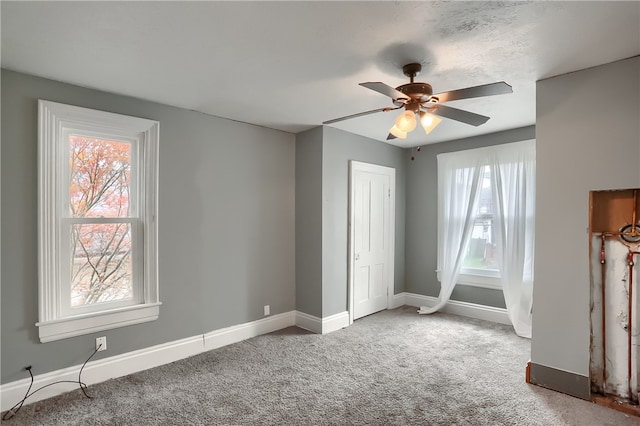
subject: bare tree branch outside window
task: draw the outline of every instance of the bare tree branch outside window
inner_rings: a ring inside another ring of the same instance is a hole
[[[69,139],[70,178],[69,183],[69,213],[72,218],[121,218],[125,220],[114,223],[84,221],[82,224],[74,223],[71,229],[71,251],[72,255],[71,276],[71,306],[75,307],[110,301],[125,300],[132,297],[132,234],[130,212],[132,147],[130,143],[106,140],[72,135]]]

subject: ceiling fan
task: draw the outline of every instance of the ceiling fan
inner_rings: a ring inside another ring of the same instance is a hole
[[[398,138],[405,139],[408,133],[417,126],[416,115],[418,115],[422,126],[428,135],[441,121],[440,116],[475,126],[485,123],[490,117],[443,105],[444,102],[472,98],[511,93],[513,88],[504,81],[434,94],[431,85],[423,82],[414,82],[414,78],[421,72],[422,66],[418,63],[410,63],[402,67],[404,75],[410,78],[410,82],[394,88],[382,82],[372,82],[360,83],[361,86],[368,88],[391,98],[395,107],[386,107],[354,114],[323,122],[324,125],[379,112],[386,112],[404,108],[404,112],[399,115],[390,130],[386,140]]]

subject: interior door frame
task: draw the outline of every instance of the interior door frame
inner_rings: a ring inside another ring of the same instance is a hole
[[[355,249],[354,245],[355,235],[355,212],[353,207],[355,204],[355,190],[354,179],[356,171],[361,171],[381,174],[389,176],[390,199],[388,229],[389,240],[393,242],[389,247],[388,257],[389,277],[386,284],[387,288],[387,310],[392,306],[394,294],[395,270],[395,195],[396,191],[395,178],[395,168],[352,160],[349,160],[349,201],[348,212],[349,216],[348,227],[349,232],[348,243],[348,302],[349,326],[354,322],[354,291],[353,287],[354,283]]]

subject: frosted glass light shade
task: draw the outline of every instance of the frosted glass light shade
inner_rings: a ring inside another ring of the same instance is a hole
[[[412,111],[405,111],[397,117],[395,121],[395,127],[404,132],[407,133],[415,129],[417,122],[415,117],[415,113]]]
[[[421,119],[420,119],[422,127],[423,127],[427,136],[442,120],[442,119],[434,115],[421,111],[420,114]]]
[[[396,124],[394,124],[389,131],[389,133],[398,138],[402,139],[406,139],[407,135],[407,132],[400,130]]]

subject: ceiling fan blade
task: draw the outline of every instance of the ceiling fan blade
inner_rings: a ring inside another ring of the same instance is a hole
[[[325,125],[330,124],[341,121],[354,118],[371,114],[379,112],[385,112],[398,109],[399,108],[383,107],[385,108],[381,108],[354,114],[338,118],[326,121],[321,124]]]
[[[437,104],[432,107],[429,107],[427,111],[430,113],[443,117],[458,121],[475,126],[479,126],[489,120],[490,117],[485,116],[477,114],[467,111],[454,108],[439,104]]]
[[[437,97],[440,102],[445,102],[457,100],[503,94],[511,93],[513,92],[512,87],[503,81],[494,83],[477,86],[434,94],[433,97]]]
[[[391,98],[395,101],[396,100],[403,99],[410,100],[410,97],[403,93],[390,86],[386,85],[385,83],[379,82],[367,82],[358,84],[362,86],[387,96]]]

